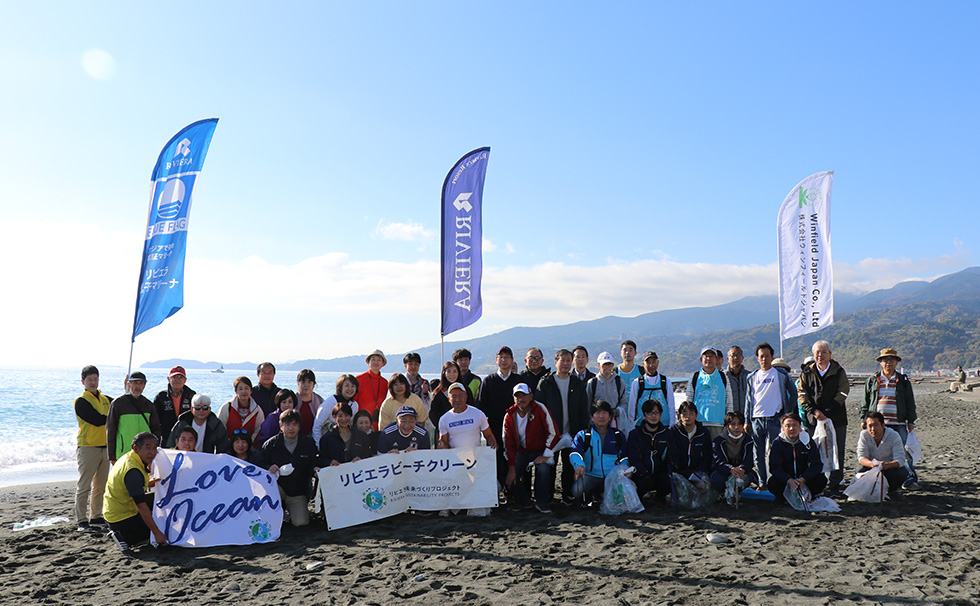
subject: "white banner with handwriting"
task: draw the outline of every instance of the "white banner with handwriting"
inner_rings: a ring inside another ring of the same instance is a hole
[[[207,547],[225,545],[242,545],[275,541],[279,539],[283,518],[283,511],[276,478],[261,468],[226,454],[211,454],[161,449],[152,464],[151,477],[161,478],[156,485],[152,514],[157,525],[173,545],[189,547]]]
[[[410,509],[430,511],[494,507],[498,504],[496,478],[496,455],[494,450],[484,446],[473,449],[427,449],[395,454],[385,454],[337,466],[322,468],[318,474],[320,491],[329,530],[344,528],[399,514]]]

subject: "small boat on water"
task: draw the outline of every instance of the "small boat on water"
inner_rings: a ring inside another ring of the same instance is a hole
[[[219,368],[215,369],[214,369],[210,372],[215,373],[224,373],[223,365],[220,365]]]

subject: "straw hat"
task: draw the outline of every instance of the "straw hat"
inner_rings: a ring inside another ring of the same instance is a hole
[[[381,357],[383,363],[382,366],[385,366],[387,363],[386,357],[380,349],[375,349],[372,353],[368,355],[365,359],[366,364],[370,364],[370,357],[377,355]]]

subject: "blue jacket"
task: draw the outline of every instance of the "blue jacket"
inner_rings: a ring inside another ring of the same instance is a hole
[[[575,467],[584,466],[587,475],[595,477],[604,478],[615,466],[618,462],[626,458],[626,439],[620,430],[609,427],[603,441],[596,427],[592,424],[589,429],[579,431],[573,439],[570,456],[571,466]]]
[[[729,458],[725,444],[727,437],[724,435],[716,437],[712,443],[713,459],[713,463],[712,467],[713,471],[719,471],[730,476],[732,467],[739,467],[748,472],[753,471],[754,463],[755,459],[754,454],[754,444],[752,438],[744,433],[740,452],[737,458],[733,460]]]
[[[635,467],[637,475],[654,475],[668,472],[668,466],[669,428],[659,423],[653,431],[649,430],[647,424],[645,422],[629,433],[627,441],[627,449],[630,465]]]
[[[710,472],[712,460],[710,434],[698,420],[693,438],[689,438],[687,432],[680,423],[673,425],[668,432],[669,447],[670,471],[678,473],[685,477],[696,471],[700,471],[706,474]]]
[[[782,406],[781,411],[774,416],[780,417],[783,414],[797,411],[798,403],[798,396],[795,382],[790,378],[789,374],[785,369],[774,367],[777,372],[776,376],[779,383],[779,392],[782,398]],[[758,370],[749,374],[747,379],[748,383],[747,395],[745,399],[743,413],[747,424],[752,424],[755,394],[753,386],[754,382],[754,378]]]
[[[804,445],[802,438],[793,444],[786,440],[785,435],[781,433],[771,444],[769,456],[769,468],[771,476],[782,483],[787,483],[789,479],[800,478],[810,480],[823,472],[822,463],[819,451],[814,441],[810,440]]]

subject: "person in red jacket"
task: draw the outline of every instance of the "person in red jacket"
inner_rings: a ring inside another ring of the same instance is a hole
[[[518,509],[531,508],[531,468],[534,468],[534,506],[540,513],[550,513],[553,483],[553,470],[552,465],[553,449],[559,440],[557,425],[546,407],[533,399],[527,384],[519,383],[513,389],[514,404],[506,410],[503,426],[503,442],[508,468],[505,485],[511,489]]]
[[[379,431],[378,422],[379,414],[381,405],[388,396],[388,381],[381,374],[381,369],[388,363],[382,351],[377,349],[366,357],[366,362],[369,367],[367,371],[355,377],[358,385],[358,390],[354,398],[358,405],[358,410],[366,411],[371,415],[372,426],[375,431]]]

